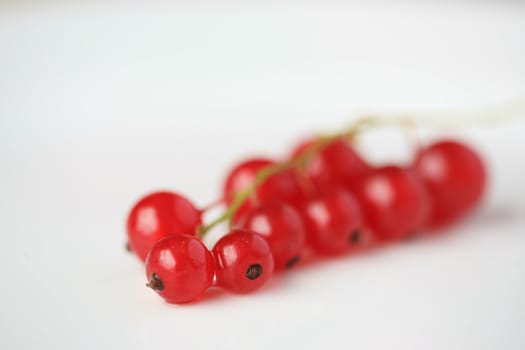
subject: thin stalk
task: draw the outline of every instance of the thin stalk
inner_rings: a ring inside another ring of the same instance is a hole
[[[321,136],[318,140],[308,147],[304,153],[293,159],[279,163],[274,164],[264,168],[259,171],[250,185],[235,193],[233,200],[229,207],[224,212],[224,213],[206,225],[200,227],[197,236],[201,238],[205,236],[208,232],[218,225],[226,221],[230,222],[238,210],[245,202],[248,198],[255,194],[258,187],[270,177],[281,172],[296,168],[302,168],[307,166],[315,156],[335,140],[341,138],[352,138],[360,132],[360,129],[369,124],[374,124],[374,119],[370,118],[364,118],[359,120],[350,127],[342,132]]]

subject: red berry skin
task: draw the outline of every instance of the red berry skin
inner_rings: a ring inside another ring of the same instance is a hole
[[[155,192],[144,197],[135,204],[128,216],[127,221],[127,232],[129,245],[131,249],[140,259],[144,261],[148,252],[155,243],[166,236],[174,234],[195,234],[198,226],[201,224],[201,212],[186,198],[178,194],[170,192]]]
[[[429,195],[422,181],[414,172],[409,169],[396,166],[385,166],[373,170],[366,176],[356,183],[352,184],[351,188],[359,201],[367,225],[379,240],[386,241],[397,240],[407,238],[424,227],[430,213],[430,200]]]
[[[214,256],[216,264],[216,284],[231,292],[242,294],[251,292],[259,288],[266,283],[273,273],[274,266],[274,262],[270,247],[265,239],[256,233],[248,230],[240,229],[234,229],[218,241],[214,247],[212,252]]]
[[[445,140],[433,144],[419,152],[415,161],[415,168],[429,190],[432,202],[432,210],[428,225],[432,227],[441,226],[453,222],[468,213],[481,199],[485,189],[487,178],[485,165],[480,157],[474,150],[459,142],[449,140]]]
[[[352,182],[366,174],[371,169],[368,165],[357,153],[353,148],[348,140],[341,139],[337,139],[326,147],[316,156],[312,160],[306,167],[306,174],[310,182],[313,186],[316,192],[329,193],[340,187]],[[308,149],[316,140],[308,140],[297,147],[292,154],[292,158],[296,158],[308,150]]]
[[[146,262],[146,275],[149,281],[148,286],[154,290],[169,303],[186,303],[200,298],[206,289],[212,285],[214,274],[214,260],[212,255],[199,239],[191,235],[181,234],[166,237],[155,244],[147,255]]]
[[[301,202],[304,198],[304,193],[294,172],[290,170],[281,172],[270,177],[256,189],[257,200],[262,203],[276,199],[295,205]],[[267,167],[276,164],[273,160],[258,158],[245,161],[237,165],[228,175],[223,188],[224,197],[228,205],[231,204],[235,192],[245,189],[255,178],[258,172]],[[255,206],[255,202],[253,198],[248,198],[235,214],[234,221],[239,222],[243,216]]]
[[[362,228],[363,222],[358,202],[347,190],[339,189],[329,194],[322,194],[312,198],[305,202],[301,212],[302,212],[308,235],[308,241],[311,247],[318,253],[325,255],[339,255],[359,249],[366,241]]]
[[[274,258],[276,271],[293,266],[299,259],[302,251],[305,245],[306,238],[306,234],[303,222],[300,214],[295,208],[282,202],[276,201],[272,201],[263,204],[248,213],[242,226],[263,236],[269,244]]]

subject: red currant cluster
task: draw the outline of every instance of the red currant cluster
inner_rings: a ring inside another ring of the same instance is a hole
[[[162,192],[153,193],[141,199],[132,209],[127,220],[128,246],[146,265],[147,285],[170,303],[186,303],[197,299],[213,284],[235,293],[249,293],[262,286],[273,273],[288,269],[310,256],[331,256],[360,251],[381,244],[403,240],[424,230],[429,230],[449,224],[459,219],[472,209],[480,199],[485,188],[486,172],[482,160],[472,149],[456,141],[446,140],[440,141],[418,151],[412,164],[406,166],[390,165],[375,168],[365,162],[353,148],[351,144],[353,133],[343,133],[308,141],[298,146],[286,162],[276,162],[269,159],[249,159],[236,166],[229,174],[225,182],[222,201],[227,207],[223,215],[207,225],[202,222],[203,210],[199,210],[186,198],[176,193]],[[230,224],[230,231],[219,240],[210,252],[200,239],[215,226],[227,220]]]

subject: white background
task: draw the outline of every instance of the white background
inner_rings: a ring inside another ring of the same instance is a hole
[[[379,2],[366,6],[356,2],[320,4],[275,3],[248,6],[237,3],[185,5],[65,5],[0,5],[0,227],[2,236],[0,306],[0,349],[162,349],[282,349],[308,348],[391,349],[525,349],[525,206],[523,121],[504,122],[481,128],[474,122],[471,127],[426,132],[426,138],[448,133],[473,143],[485,156],[491,172],[491,186],[481,209],[443,235],[363,255],[323,262],[274,279],[258,293],[240,297],[212,291],[202,302],[184,306],[167,305],[144,285],[145,279],[140,262],[123,252],[125,214],[136,199],[148,191],[166,187],[182,192],[202,206],[216,197],[224,174],[236,159],[252,154],[284,155],[292,144],[307,132],[339,128],[351,121],[349,115],[361,111],[424,111],[481,107],[525,95],[525,6],[516,3],[447,5]],[[397,132],[380,132],[361,141],[365,156],[376,163],[406,160],[406,144]]]

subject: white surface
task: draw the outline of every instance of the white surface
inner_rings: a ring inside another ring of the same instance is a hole
[[[523,122],[489,129],[450,131],[479,145],[491,167],[492,185],[483,208],[443,236],[386,249],[372,254],[329,261],[275,279],[259,293],[242,297],[213,293],[200,303],[180,307],[165,304],[145,287],[141,265],[123,251],[123,220],[135,198],[155,188],[174,188],[203,204],[215,197],[226,168],[237,158],[257,152],[279,155],[305,131],[339,127],[346,122],[348,113],[359,109],[414,110],[475,106],[525,95],[525,7],[467,5],[451,7],[377,4],[370,7],[317,6],[197,7],[42,6],[36,9],[0,6],[0,218],[4,248],[0,258],[0,349],[163,349],[273,349],[312,348],[389,349],[525,349],[525,207]],[[402,146],[398,136],[383,136],[365,140],[369,156],[378,161],[400,157]]]

